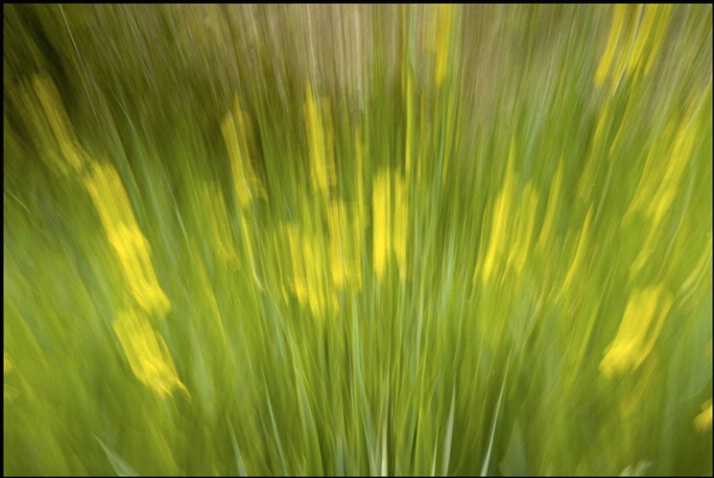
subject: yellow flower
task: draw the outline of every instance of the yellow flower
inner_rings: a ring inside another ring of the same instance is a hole
[[[646,8],[652,10],[651,15],[655,17],[655,13],[658,19],[652,20],[654,23],[653,32],[651,36],[651,43],[648,50],[647,60],[644,67],[644,75],[648,74],[656,58],[663,43],[665,33],[666,33],[673,8],[673,5],[650,5]]]
[[[404,178],[400,175],[392,175],[387,169],[377,172],[373,182],[373,248],[375,272],[380,280],[383,278],[392,252],[394,253],[400,272],[400,279],[405,280],[407,272],[407,246],[409,215]]]
[[[123,224],[119,224],[108,232],[109,240],[119,258],[132,295],[139,305],[148,313],[160,316],[166,315],[171,309],[170,302],[159,285],[150,259],[148,242],[136,225],[128,227]]]
[[[292,289],[301,306],[310,308],[312,315],[317,318],[324,318],[328,312],[336,312],[339,308],[339,299],[330,279],[331,271],[326,268],[329,251],[322,235],[302,232],[293,225],[288,225],[286,229],[292,258]]]
[[[390,214],[389,173],[382,171],[375,176],[373,183],[373,245],[374,265],[378,278],[382,279],[386,270],[387,262],[391,248],[390,227]]]
[[[609,77],[613,88],[623,74],[636,80],[640,79],[648,74],[658,53],[668,26],[672,6],[656,5],[616,5],[611,28],[606,47],[603,53],[594,78],[594,83],[599,89]]]
[[[360,228],[365,227],[367,220],[365,209],[364,176],[364,160],[363,141],[360,129],[358,128],[355,134],[355,154],[356,158],[355,165],[355,175],[357,183],[357,216],[356,218]]]
[[[515,144],[512,140],[511,144],[508,163],[504,180],[504,184],[494,204],[493,211],[491,233],[489,244],[483,264],[482,269],[482,279],[484,283],[488,283],[494,269],[498,267],[505,247],[505,240],[512,208],[511,204],[515,195],[516,183],[513,164],[515,159]]]
[[[437,87],[441,86],[446,75],[449,59],[450,40],[452,27],[453,9],[453,5],[443,4],[436,7],[437,11],[436,17],[437,21],[436,41],[434,45],[436,56],[435,79]]]
[[[228,113],[221,123],[221,130],[227,147],[236,195],[242,208],[247,208],[255,196],[267,198],[265,187],[258,178],[252,166],[249,153],[246,121],[237,96],[234,101],[234,111]]]
[[[406,112],[405,151],[405,173],[407,178],[411,178],[413,148],[412,144],[415,136],[415,127],[414,122],[416,116],[414,110],[414,80],[412,72],[406,74]]]
[[[308,141],[310,153],[311,182],[313,191],[320,193],[325,203],[329,195],[329,189],[336,184],[336,177],[332,146],[332,129],[323,123],[330,118],[329,106],[325,103],[323,107],[324,111],[320,111],[320,105],[314,98],[311,84],[308,82],[306,90],[305,117],[307,125]]]
[[[44,76],[37,76],[33,78],[34,89],[39,99],[47,119],[64,158],[64,163],[58,164],[60,171],[66,175],[71,168],[77,174],[81,173],[85,166],[85,159],[86,155],[78,143],[75,137],[74,132],[61,99],[58,91],[52,80]]]
[[[648,43],[657,13],[658,5],[651,5],[647,6],[644,6],[644,10],[641,23],[636,36],[634,45],[628,59],[626,70],[627,74],[632,75],[636,69],[641,63],[646,44]]]
[[[128,309],[119,313],[113,323],[113,328],[120,342],[134,374],[140,381],[160,395],[170,395],[177,389],[189,396],[188,391],[184,385],[179,379],[168,348],[162,337],[152,328],[148,318],[139,311],[132,309]]]
[[[594,83],[598,88],[603,85],[610,71],[615,55],[616,51],[625,22],[627,5],[615,5],[614,12],[611,28],[605,49],[603,53],[594,78]]]
[[[136,222],[128,197],[116,170],[110,164],[92,163],[90,171],[83,180],[97,210],[109,241],[118,257],[128,285],[135,300],[146,312],[164,316],[170,309],[170,303],[159,284],[150,257],[149,245]]]
[[[615,338],[607,348],[599,367],[602,374],[610,378],[613,374],[633,371],[643,363],[654,345],[673,302],[672,295],[661,285],[655,287],[649,287],[643,290],[635,290],[627,304],[619,329]]]

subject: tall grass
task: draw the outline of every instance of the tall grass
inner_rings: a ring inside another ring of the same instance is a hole
[[[398,474],[712,474],[712,86],[712,6],[32,6],[4,6],[4,474],[26,474]]]

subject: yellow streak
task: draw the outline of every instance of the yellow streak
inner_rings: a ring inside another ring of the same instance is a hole
[[[355,146],[356,166],[355,176],[357,179],[357,207],[358,211],[357,215],[357,219],[360,226],[364,227],[367,223],[364,187],[364,153],[361,132],[359,127],[356,132]]]
[[[605,49],[602,56],[594,78],[594,83],[598,88],[602,87],[611,67],[615,53],[624,24],[627,6],[623,5],[615,5],[614,12],[611,28]]]
[[[142,309],[149,313],[162,316],[170,311],[170,303],[159,285],[151,262],[148,243],[137,226],[128,227],[121,222],[108,232],[109,240],[119,258],[130,289],[134,298]]]
[[[313,316],[319,318],[323,318],[328,311],[334,312],[338,310],[339,306],[338,298],[335,290],[331,287],[325,276],[325,263],[324,244],[320,237],[316,235],[311,234],[303,237],[302,243],[305,263],[307,271],[308,297],[310,306]]]
[[[344,202],[336,201],[330,205],[329,216],[330,242],[330,263],[332,275],[332,281],[334,286],[341,289],[350,286],[357,290],[361,289],[361,271],[359,265],[359,235],[361,231],[355,227],[357,219],[351,219]]]
[[[537,244],[536,246],[537,250],[542,251],[549,242],[552,241],[554,223],[558,209],[560,192],[563,176],[563,163],[562,158],[559,162],[558,168],[550,189],[547,206],[546,213]]]
[[[242,149],[236,133],[236,127],[234,118],[230,115],[225,118],[221,124],[222,131],[228,150],[236,195],[242,208],[247,208],[250,204],[252,200],[252,192],[247,180],[245,171],[243,166],[244,162]]]
[[[638,405],[641,405],[646,398],[646,394],[652,381],[656,367],[656,360],[650,360],[643,364],[643,369],[642,371],[635,380],[635,384],[633,388],[622,400],[619,407],[621,416],[625,419],[629,417],[638,409]]]
[[[707,269],[712,263],[712,235],[710,232],[703,252],[699,260],[688,277],[682,284],[680,290],[682,294],[686,294],[693,290],[695,285],[701,277],[703,277]],[[711,350],[711,341],[710,343],[710,352]]]
[[[697,134],[697,130],[696,125],[690,126],[683,125],[679,130],[676,136],[669,161],[664,166],[664,174],[662,179],[659,183],[659,189],[656,195],[656,199],[650,200],[647,210],[647,215],[653,220],[653,228],[657,227],[665,215],[669,210],[677,194],[678,187],[685,172],[691,158]]]
[[[339,311],[339,298],[336,290],[333,286],[333,280],[344,282],[349,277],[345,273],[345,269],[337,270],[332,263],[328,270],[326,261],[332,259],[333,246],[339,251],[340,245],[326,244],[322,234],[303,233],[290,223],[286,228],[292,259],[293,272],[292,277],[292,289],[301,306],[309,309],[314,318],[322,319],[329,313],[333,313]]]
[[[134,217],[130,203],[119,176],[115,169],[109,164],[92,163],[90,172],[84,177],[83,182],[98,212],[107,237],[118,257],[128,285],[135,300],[145,311],[151,314],[164,315],[169,312],[171,305],[159,284],[151,262],[149,246]]]
[[[414,81],[412,73],[408,73],[406,83],[406,127],[405,150],[405,172],[407,179],[411,178],[412,160],[412,143],[414,139]]]
[[[628,5],[624,7],[631,12],[629,14],[630,20],[626,21],[627,25],[624,31],[624,37],[621,37],[620,46],[620,54],[616,56],[611,75],[613,87],[615,86],[621,75],[626,74],[626,66],[635,34],[635,30],[637,26],[635,23],[635,17],[639,16],[639,12],[643,7],[640,5]]]
[[[533,227],[539,198],[530,181],[526,185],[521,200],[521,204],[518,216],[518,222],[517,235],[514,246],[509,256],[509,262],[515,269],[518,274],[521,274],[527,258],[533,232]]]
[[[607,348],[599,367],[602,374],[607,377],[611,377],[615,373],[633,371],[642,364],[651,351],[664,323],[666,317],[673,303],[672,296],[660,285],[655,287],[649,287],[643,290],[636,290],[631,296],[626,308],[618,331],[615,338]]]
[[[662,182],[661,173],[661,169],[658,161],[662,159],[661,151],[665,149],[675,133],[676,125],[670,121],[664,129],[664,131],[655,138],[646,158],[643,172],[634,195],[622,219],[621,226],[627,224],[633,215],[638,212],[646,211],[650,206],[657,192],[655,188]]]
[[[449,59],[450,40],[452,24],[453,5],[442,4],[437,7],[437,34],[435,47],[436,55],[436,59],[435,80],[437,87],[441,86],[446,75]]]
[[[307,126],[308,140],[310,152],[311,180],[313,191],[319,192],[325,201],[329,195],[329,187],[336,183],[335,168],[332,162],[332,132],[325,129],[322,115],[313,95],[311,84],[307,83],[306,91],[305,115]],[[323,107],[329,117],[328,106]]]
[[[592,205],[588,211],[581,233],[579,241],[573,262],[569,270],[563,283],[563,290],[567,290],[569,287],[584,257],[588,238],[590,225],[593,213]]]
[[[374,265],[378,278],[381,280],[384,276],[391,247],[390,228],[390,189],[389,185],[390,179],[388,171],[380,171],[375,177],[373,183],[373,243]]]
[[[647,60],[644,71],[644,75],[648,74],[658,54],[668,27],[672,9],[673,9],[673,5],[659,5],[659,20],[656,25]]]
[[[248,260],[250,269],[257,286],[262,290],[263,288],[257,272],[257,266],[254,253],[253,252],[253,239],[249,231],[248,219],[244,215],[240,215],[240,220],[243,242]]]
[[[628,75],[632,75],[640,64],[646,46],[649,40],[659,7],[658,5],[646,5],[644,8],[644,13],[636,38],[635,43],[630,54],[626,68],[626,72]]]
[[[299,303],[303,306],[308,305],[307,294],[307,284],[303,262],[303,258],[301,250],[300,239],[297,228],[290,223],[286,228],[286,232],[288,239],[292,261],[292,285],[293,291]]]
[[[510,204],[515,192],[515,180],[514,176],[513,165],[515,158],[515,144],[512,140],[511,144],[508,163],[503,187],[495,202],[493,216],[490,241],[482,269],[482,276],[484,284],[488,282],[496,262],[499,258],[505,246],[505,237],[507,233],[507,226],[510,215]]]
[[[645,239],[638,255],[631,265],[629,272],[629,279],[632,280],[636,275],[647,263],[653,253],[654,253],[657,241],[657,228],[650,228]]]
[[[425,168],[427,162],[425,159],[428,143],[430,138],[427,132],[426,109],[426,100],[423,94],[420,97],[420,103],[418,143],[416,150],[416,176],[416,186],[421,187],[424,183]]]
[[[235,191],[242,209],[246,209],[251,203],[253,198],[257,196],[267,199],[267,194],[264,186],[257,176],[252,166],[249,153],[247,127],[245,117],[240,105],[237,95],[234,100],[234,109],[226,115],[221,123],[221,129],[228,152]]]
[[[278,259],[275,264],[276,268],[274,273],[271,277],[272,279],[272,289],[278,292],[285,303],[288,303],[290,298],[289,289],[289,274],[286,269],[291,266],[292,258],[286,255],[285,243],[283,238],[285,237],[283,224],[278,229],[277,233],[272,234],[272,242],[271,240],[272,252]],[[289,255],[289,245],[287,252]]]
[[[119,313],[113,323],[113,328],[120,342],[134,374],[140,381],[160,395],[171,395],[176,388],[190,397],[187,389],[179,379],[171,356],[167,346],[162,337],[153,330],[147,317],[132,308]]]
[[[57,141],[66,164],[59,163],[60,171],[66,174],[70,169],[80,176],[95,206],[108,239],[120,260],[121,266],[133,297],[146,312],[164,315],[170,310],[170,303],[158,283],[150,258],[149,245],[137,224],[127,195],[120,178],[115,169],[111,165],[92,162],[76,140],[75,135],[55,85],[47,77],[34,77],[33,82],[34,88]]]
[[[39,99],[48,121],[65,160],[65,164],[58,164],[60,170],[63,174],[67,174],[69,166],[76,174],[81,173],[85,166],[85,159],[86,155],[79,145],[75,137],[74,132],[56,87],[50,79],[44,76],[35,76],[33,80],[34,89]]]
[[[350,267],[348,263],[349,259],[347,255],[349,247],[348,238],[345,234],[347,232],[342,223],[344,221],[345,209],[342,201],[337,201],[330,204],[328,215],[330,234],[330,264],[333,284],[339,288],[343,288],[345,284],[348,271]]]

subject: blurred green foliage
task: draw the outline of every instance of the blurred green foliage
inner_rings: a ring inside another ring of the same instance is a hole
[[[520,6],[4,5],[4,474],[94,474],[579,474],[707,475],[712,473],[712,5]]]

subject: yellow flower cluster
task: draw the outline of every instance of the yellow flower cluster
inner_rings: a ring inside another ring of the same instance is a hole
[[[356,196],[354,206],[350,206],[336,196],[335,187],[337,183],[328,100],[316,101],[309,83],[305,107],[306,131],[309,149],[310,189],[318,200],[317,209],[306,201],[300,210],[301,224],[284,224],[281,231],[288,243],[289,263],[291,268],[289,288],[302,306],[310,309],[313,315],[320,318],[339,310],[339,291],[358,292],[362,287],[362,235],[367,222],[367,215],[364,202],[365,188],[363,176],[364,158],[362,139],[358,128],[355,137]],[[375,267],[381,279],[386,267],[388,253],[393,250],[402,269],[405,262],[407,225],[406,202],[403,178],[393,178],[388,172],[376,174],[374,183]],[[283,286],[278,286],[285,295]]]
[[[149,247],[135,220],[130,203],[118,174],[110,164],[95,163],[77,142],[56,88],[50,80],[44,77],[36,77],[33,81],[34,88],[60,148],[64,160],[58,168],[65,173],[73,172],[81,178],[92,199],[110,243],[118,256],[133,296],[139,305],[148,312],[160,315],[166,314],[170,308],[170,303],[158,284],[149,255]]]
[[[644,240],[637,255],[630,265],[629,280],[634,281],[655,256],[666,220],[673,211],[676,200],[683,188],[694,153],[697,138],[701,133],[698,117],[711,91],[710,86],[704,90],[695,89],[684,103],[682,122],[675,119],[669,122],[654,139],[645,160],[643,171],[633,197],[622,218],[621,227],[636,227],[640,232],[641,226],[633,222],[634,216],[646,220]],[[617,5],[608,43],[595,76],[595,84],[599,87],[609,81],[613,91],[622,78],[632,78],[635,83],[648,74],[660,47],[669,22],[672,6],[657,5],[635,6]],[[672,294],[660,285],[635,292],[630,298],[617,335],[607,349],[600,365],[601,373],[606,376],[632,371],[640,366],[651,350],[672,304]],[[614,122],[614,111],[610,101],[606,101],[596,127],[594,141],[597,151],[607,152],[605,131]],[[711,242],[709,242],[697,266],[678,291],[686,294],[703,274],[711,256]],[[635,102],[629,101],[616,135],[609,147],[609,153],[613,154],[625,131],[635,119],[631,106]],[[579,189],[589,191],[593,182],[592,177],[600,156],[596,154],[591,157],[587,172],[581,179]]]
[[[612,24],[607,43],[594,77],[594,83],[599,88],[609,81],[613,91],[623,76],[637,80],[647,75],[650,71],[661,46],[667,29],[673,5],[625,5],[619,4],[614,6],[614,14]]]
[[[171,395],[176,388],[189,397],[188,391],[184,385],[179,379],[170,353],[164,340],[152,327],[148,318],[142,311],[131,308],[119,313],[113,324],[113,328],[124,350],[133,373],[140,381],[160,395]]]
[[[301,231],[293,225],[287,225],[285,231],[289,245],[292,262],[292,289],[301,306],[309,307],[314,317],[322,318],[328,313],[334,313],[340,308],[336,289],[334,288],[327,273],[324,238],[319,234]]]
[[[314,316],[322,318],[328,313],[333,313],[339,310],[338,291],[343,290],[359,291],[362,287],[361,256],[361,247],[362,228],[357,214],[350,211],[343,201],[335,200],[328,206],[327,217],[328,234],[322,233],[322,226],[299,228],[293,224],[283,225],[283,232],[288,241],[291,267],[291,289],[301,305],[310,309]]]
[[[170,394],[176,387],[188,393],[177,377],[171,357],[162,338],[152,327],[149,321],[150,316],[163,316],[171,310],[171,304],[159,284],[151,261],[149,244],[136,222],[130,202],[118,173],[108,162],[94,162],[77,141],[56,87],[47,77],[36,77],[33,82],[34,89],[57,142],[61,156],[55,155],[55,167],[61,174],[79,177],[90,196],[99,216],[109,242],[119,260],[129,291],[139,310],[132,307],[116,316],[113,326],[135,375],[145,384],[161,394]]]
[[[648,287],[643,290],[636,289],[630,297],[622,318],[621,323],[616,336],[605,351],[605,355],[600,364],[600,372],[607,377],[611,377],[616,373],[631,372],[640,366],[649,354],[657,339],[666,318],[673,303],[672,295],[661,284],[653,287]]]
[[[118,257],[132,295],[141,308],[148,313],[162,316],[170,312],[170,303],[159,284],[150,257],[149,245],[135,220],[131,206],[119,176],[115,169],[107,163],[92,163],[89,174],[86,175],[83,182],[94,203],[109,241]]]
[[[480,265],[481,276],[483,283],[488,283],[496,271],[500,269],[504,261],[506,266],[518,274],[522,271],[527,258],[533,234],[535,215],[539,199],[536,191],[529,181],[520,197],[520,205],[514,204],[516,196],[517,184],[517,177],[514,171],[515,151],[515,146],[512,141],[503,186],[496,199],[492,212],[491,234],[485,256]],[[480,271],[477,265],[475,276]]]
[[[362,236],[365,223],[361,216],[361,205],[357,204],[354,210],[340,200],[330,200],[326,213],[326,234],[322,232],[322,214],[317,219],[316,224],[309,223],[302,229],[293,224],[284,225],[283,232],[288,241],[291,267],[291,289],[300,304],[309,308],[316,317],[323,317],[326,313],[339,311],[338,291],[343,290],[359,291],[362,286]],[[374,268],[379,280],[383,280],[393,252],[402,281],[408,273],[406,260],[408,227],[408,209],[403,177],[393,174],[386,169],[376,174],[373,183],[372,212]]]
[[[34,90],[41,105],[60,150],[61,156],[47,152],[48,156],[55,159],[53,164],[64,176],[72,173],[81,175],[88,161],[88,157],[77,141],[56,87],[50,79],[44,76],[35,76],[33,80]]]
[[[621,225],[626,225],[637,212],[650,221],[646,238],[640,253],[631,266],[630,277],[634,277],[644,266],[653,254],[660,227],[665,217],[671,212],[674,202],[682,187],[694,150],[696,138],[699,134],[697,121],[687,121],[676,127],[672,124],[656,139],[647,157],[643,173],[634,196],[623,217]],[[694,117],[703,101],[693,98],[687,108],[687,117]]]
[[[169,352],[162,338],[152,327],[149,321],[149,315],[162,316],[170,312],[171,304],[158,283],[150,257],[149,245],[135,220],[130,204],[117,173],[109,164],[93,164],[90,173],[84,178],[84,183],[98,211],[108,239],[119,259],[129,289],[140,310],[132,308],[119,314],[113,323],[113,328],[119,339],[135,376],[146,385],[161,395],[170,394],[176,388],[188,394],[186,389],[178,378]]]
[[[372,221],[373,231],[373,248],[375,272],[381,281],[384,277],[390,257],[392,251],[396,258],[400,273],[400,279],[405,280],[407,273],[407,264],[406,260],[409,217],[404,180],[400,175],[393,174],[386,170],[382,170],[376,174],[373,183],[373,217]]]
[[[226,115],[221,123],[222,132],[228,151],[236,195],[242,208],[247,208],[251,203],[254,197],[260,197],[267,198],[265,187],[255,173],[250,159],[248,138],[246,121],[237,96],[235,96],[233,111]]]

